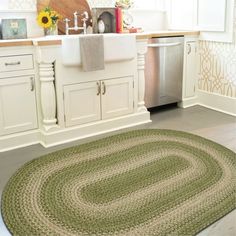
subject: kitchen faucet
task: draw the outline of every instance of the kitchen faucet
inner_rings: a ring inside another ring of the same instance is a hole
[[[73,13],[74,17],[74,27],[69,27],[69,22],[71,21],[67,18],[64,19],[66,32],[66,35],[69,35],[69,31],[72,30],[76,31],[80,30],[84,30],[83,31],[84,34],[88,33],[86,31],[86,22],[88,21],[89,17],[88,12],[84,11],[81,15],[83,18],[81,19],[83,23],[83,26],[82,27],[78,27],[78,20],[79,12],[77,11]]]

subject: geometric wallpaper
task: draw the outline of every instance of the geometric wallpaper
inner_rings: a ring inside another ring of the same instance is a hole
[[[235,13],[234,28],[234,43],[223,43],[207,41],[199,41],[199,58],[200,62],[199,65],[198,88],[205,91],[222,95],[230,97],[236,97],[236,15]]]
[[[38,0],[9,0],[9,9],[25,9],[29,10],[30,9],[35,10],[36,8],[36,1]]]
[[[115,0],[87,0],[87,1],[92,9],[92,7],[114,7],[115,5]]]
[[[200,66],[199,71],[198,86],[200,90],[204,90],[208,92],[215,93],[226,96],[232,97],[236,97],[236,46],[234,43],[228,44],[230,43],[222,43],[206,41],[201,41],[199,44],[199,52]]]

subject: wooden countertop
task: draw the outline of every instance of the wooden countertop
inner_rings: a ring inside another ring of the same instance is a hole
[[[33,44],[33,43],[32,39],[20,39],[18,40],[0,40],[0,47],[5,47],[20,46],[32,46]]]
[[[152,31],[154,32],[149,32],[137,33],[136,36],[137,39],[147,39],[157,37],[161,37],[178,36],[183,36],[181,35],[188,36],[186,35],[198,36],[200,35],[200,31]]]
[[[43,46],[60,45],[61,43],[61,39],[56,39],[55,36],[51,36],[53,37],[45,37],[29,39],[9,40],[0,40],[0,47],[4,47],[21,46],[32,46],[34,45]],[[135,33],[137,39],[147,39],[155,37],[162,37],[175,36],[179,36],[184,35],[184,36],[188,35],[197,36],[201,33],[198,31],[153,31],[151,32]]]

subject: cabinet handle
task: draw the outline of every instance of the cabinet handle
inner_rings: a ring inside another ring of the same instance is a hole
[[[103,90],[102,96],[103,95],[107,94],[106,93],[106,86],[104,82],[102,82]]]
[[[5,63],[5,66],[9,66],[20,65],[21,63],[22,62],[18,61],[17,62]]]
[[[97,95],[98,97],[101,93],[101,86],[99,82],[97,82]]]
[[[192,49],[190,44],[188,44],[188,56],[192,51]]]
[[[30,77],[31,91],[34,91],[35,88],[34,79],[33,77]]]

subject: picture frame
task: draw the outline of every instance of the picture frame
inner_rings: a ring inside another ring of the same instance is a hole
[[[2,34],[2,38],[3,40],[16,39],[26,39],[27,37],[27,28],[26,19],[2,19],[1,22]]]

